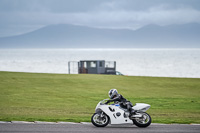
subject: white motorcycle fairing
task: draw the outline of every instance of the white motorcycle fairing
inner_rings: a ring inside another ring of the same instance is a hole
[[[129,123],[133,123],[133,121],[128,118],[130,117],[125,118],[124,115],[125,111],[121,109],[115,105],[100,105],[96,110],[95,112],[97,113],[102,111],[107,115],[109,116],[110,120],[110,124],[122,124]],[[112,110],[114,111],[111,111]]]
[[[110,124],[124,124],[131,123],[132,125],[133,121],[128,117],[129,113],[129,112],[126,111],[119,106],[119,104],[109,105],[103,104],[102,102],[106,100],[108,99],[106,99],[102,101],[97,104],[95,111],[96,113],[103,112],[107,115],[109,116],[110,120]],[[137,103],[136,104],[136,105],[132,107],[134,110],[140,112],[144,112],[150,108],[150,105],[149,104]],[[136,118],[143,117],[141,116],[143,115],[135,113],[137,114],[132,116],[132,117]],[[127,112],[128,114],[128,115],[126,114]]]
[[[131,107],[136,111],[146,112],[150,107],[150,105],[148,104],[140,103],[136,103],[135,106]]]

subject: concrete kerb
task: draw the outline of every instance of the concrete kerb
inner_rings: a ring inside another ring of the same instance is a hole
[[[12,123],[9,121],[0,121],[0,125],[2,123]]]
[[[87,122],[79,122],[82,124],[91,124],[93,123]]]
[[[87,124],[85,122],[81,123],[69,122],[52,122],[38,121],[29,122],[27,121],[0,121],[0,125],[2,123],[3,124],[4,123],[8,123],[13,124],[11,123],[16,124]]]
[[[34,122],[21,121],[11,121],[10,123],[25,124],[33,124]]]
[[[61,122],[63,121],[59,122],[51,122],[37,121],[32,122],[22,121],[0,121],[0,124],[5,124],[3,123],[7,124],[10,123],[10,124],[14,123],[12,124],[83,124],[88,125],[93,123],[90,122],[82,122],[78,123],[72,122]],[[155,123],[150,124],[153,125],[195,125],[200,126],[200,124],[194,124],[196,123],[192,124],[194,123],[188,124],[169,124]]]
[[[169,124],[157,123],[151,123],[151,125],[169,125]]]
[[[38,121],[34,121],[34,123],[39,124],[58,124],[55,122],[50,122]]]

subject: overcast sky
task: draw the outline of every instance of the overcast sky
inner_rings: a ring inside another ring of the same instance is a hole
[[[55,24],[69,24],[84,25],[93,27],[104,28],[119,28],[136,29],[149,24],[167,25],[174,24],[200,23],[200,0],[0,0],[0,37],[7,36],[22,34],[27,32],[32,31],[45,26]]]

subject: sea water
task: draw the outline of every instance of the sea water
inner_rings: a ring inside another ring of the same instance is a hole
[[[49,73],[68,73],[68,61],[93,60],[97,60],[116,61],[116,69],[125,75],[138,76],[147,76],[170,77],[185,77],[200,78],[200,49],[0,49],[0,71],[7,71],[26,72]]]

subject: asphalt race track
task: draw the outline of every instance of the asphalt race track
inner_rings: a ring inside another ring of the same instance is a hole
[[[139,128],[134,125],[109,125],[106,127],[102,128],[98,128],[88,123],[83,124],[79,123],[42,123],[44,122],[38,123],[19,123],[15,122],[11,123],[2,123],[4,122],[0,123],[0,133],[200,133],[200,125],[196,125],[178,124],[167,125],[163,124],[153,124],[146,128]]]

